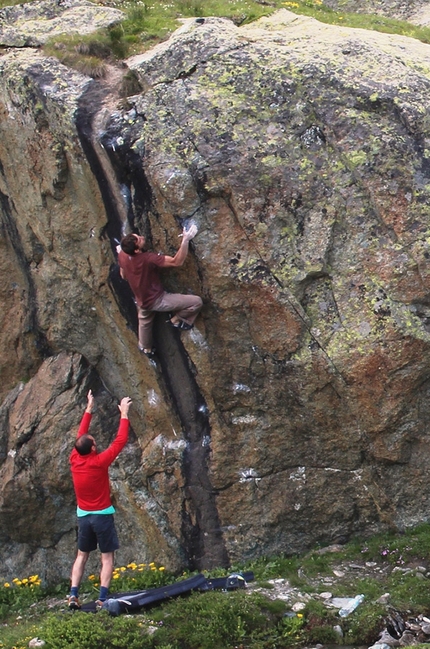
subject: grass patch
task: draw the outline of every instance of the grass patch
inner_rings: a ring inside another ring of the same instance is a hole
[[[32,0],[0,0],[0,8],[2,8],[8,6],[13,6],[19,4],[24,4],[26,1],[29,2]]]
[[[338,25],[400,35],[414,38],[425,43],[429,43],[430,35],[430,28],[422,27],[418,27],[408,22],[374,14],[353,13],[333,10],[326,6],[319,0],[305,0],[304,2],[291,0],[277,3],[279,5],[297,14],[315,18],[321,22],[328,24]]]
[[[162,645],[169,644],[186,649],[215,649],[233,647],[243,643],[248,644],[254,636],[260,637],[267,633],[282,620],[285,605],[275,606],[259,594],[249,594],[240,591],[227,593],[213,591],[204,594],[194,593],[187,598],[170,602],[154,613],[154,620],[163,622],[156,634],[158,640]]]
[[[387,584],[388,589],[391,594],[391,602],[393,606],[399,610],[411,610],[412,612],[419,613],[423,611],[430,611],[430,590],[427,584],[427,580],[418,578],[414,572],[407,573],[395,572],[391,574]]]
[[[37,635],[45,640],[49,649],[98,649],[102,647],[106,649],[111,649],[123,647],[129,649],[152,649],[154,645],[152,638],[148,634],[145,626],[138,617],[134,618],[125,617],[111,618],[105,611],[95,615],[80,613],[74,614],[68,612],[61,616],[51,614],[44,620],[38,629]]]
[[[351,597],[360,594],[364,595],[366,601],[375,601],[384,594],[387,585],[377,579],[368,577],[366,578],[361,578],[353,577],[336,587],[337,596],[342,597]]]
[[[371,646],[377,641],[378,635],[384,625],[383,621],[386,615],[386,610],[383,606],[377,605],[372,602],[361,604],[356,610],[354,614],[342,620],[341,625],[344,633],[344,637],[343,641],[345,645],[354,644]]]
[[[264,580],[280,578],[287,578],[289,579],[295,577],[301,565],[300,557],[294,555],[294,556],[279,555],[275,557],[263,557],[249,563],[239,565],[234,567],[235,570],[248,570],[253,572],[256,580],[264,581]]]
[[[39,631],[39,625],[33,620],[17,619],[15,620],[10,620],[8,624],[2,624],[0,627],[0,649],[27,649],[29,641],[38,635]]]
[[[430,556],[430,524],[424,523],[415,528],[407,530],[402,534],[394,533],[377,535],[365,541],[358,539],[354,539],[345,547],[345,551],[343,556],[347,559],[357,555],[366,561],[387,562],[392,565],[396,565],[401,566],[410,561],[421,562],[426,562]]]
[[[337,644],[339,637],[332,627],[339,624],[339,619],[336,615],[335,611],[326,608],[323,603],[315,600],[310,600],[307,604],[303,612],[306,620],[304,631],[307,643],[316,644]]]
[[[93,78],[105,78],[107,71],[107,64],[114,64],[117,60],[125,57],[127,50],[126,46],[113,30],[104,30],[87,36],[73,35],[69,36],[63,35],[49,40],[43,47],[45,54],[56,57],[61,63]]]

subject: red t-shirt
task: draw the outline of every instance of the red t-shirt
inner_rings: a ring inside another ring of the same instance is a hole
[[[112,505],[110,494],[108,468],[119,454],[127,442],[129,427],[129,419],[121,418],[118,432],[116,438],[106,450],[100,453],[94,452],[82,456],[75,449],[71,452],[70,461],[72,476],[78,507],[85,511],[97,511],[105,509]],[[88,433],[92,415],[85,411],[78,432],[77,437]]]
[[[146,309],[150,309],[153,303],[161,296],[164,291],[159,274],[159,268],[163,267],[165,255],[160,255],[150,252],[142,252],[131,256],[120,250],[118,257],[118,262],[135,296],[138,306]]]

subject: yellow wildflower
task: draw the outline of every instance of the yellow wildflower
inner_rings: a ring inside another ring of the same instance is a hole
[[[165,569],[165,567],[161,566],[159,569],[159,571],[164,571]]]
[[[134,570],[137,568],[137,564],[134,562],[127,564],[127,568]]]
[[[303,614],[299,613],[297,613],[297,617],[299,618],[303,618]]]
[[[139,566],[139,568],[143,568],[146,567],[146,563],[142,563],[138,564]]]
[[[10,583],[6,582],[4,584],[4,588],[10,588]]]
[[[126,571],[126,567],[123,566],[118,569],[122,572]]]
[[[117,579],[121,576],[117,573],[114,573],[112,578],[115,579]]]
[[[23,578],[25,579],[22,579],[22,584],[27,584],[29,580],[27,578]]]
[[[89,575],[88,579],[92,581],[96,578],[94,574],[90,574],[92,575]]]

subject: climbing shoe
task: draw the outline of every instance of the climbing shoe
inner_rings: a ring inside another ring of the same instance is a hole
[[[155,360],[155,348],[153,348],[150,350],[146,350],[139,345],[138,344],[138,348],[140,352],[146,356],[151,360]]]
[[[79,597],[73,596],[75,595],[71,595],[69,596],[68,597],[68,608],[71,610],[78,610],[81,608],[81,604],[78,598]]]
[[[182,330],[184,331],[189,330],[193,328],[193,326],[186,322],[182,320],[177,323],[174,323],[170,320],[166,321],[174,328],[178,330]]]

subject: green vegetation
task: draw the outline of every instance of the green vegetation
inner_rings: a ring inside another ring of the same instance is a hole
[[[158,0],[153,2],[115,2],[115,7],[124,11],[126,17],[122,22],[109,28],[88,36],[74,35],[51,39],[44,47],[46,54],[57,57],[62,63],[94,78],[103,77],[106,73],[106,63],[113,63],[130,55],[143,52],[169,37],[172,32],[180,26],[180,20],[188,17],[217,16],[229,18],[238,24],[252,21],[274,11],[273,7],[264,6],[253,0],[204,0],[175,0],[164,2]]]
[[[349,27],[365,29],[411,37],[426,43],[430,43],[430,29],[413,25],[405,21],[398,20],[378,15],[359,13],[351,13],[339,11],[334,11],[323,4],[322,0],[306,0],[302,2],[292,0],[279,3],[278,4],[295,13],[315,18],[323,23],[341,25]]]
[[[403,535],[400,536],[394,532],[387,534],[375,536],[365,542],[364,544],[360,541],[353,542],[345,546],[346,558],[356,556],[359,552],[366,561],[380,561],[381,559],[395,566],[401,566],[414,560],[425,562],[430,556],[430,544],[429,525],[425,523],[418,526],[408,531]]]
[[[126,0],[114,3],[115,7],[123,10],[126,14],[125,21],[107,31],[108,38],[113,42],[113,52],[122,58],[132,52],[142,51],[165,39],[180,25],[180,20],[184,18],[212,16],[229,18],[238,26],[271,14],[278,9],[285,8],[297,14],[312,17],[324,23],[367,29],[413,37],[430,44],[430,28],[421,28],[406,22],[375,15],[349,13],[334,11],[327,7],[319,0],[291,1],[273,0],[269,3],[263,3],[252,0],[178,0],[144,2],[130,2]],[[115,51],[120,42],[123,50]]]
[[[318,643],[335,644],[340,641],[333,627],[339,624],[344,632],[343,644],[373,644],[383,626],[387,608],[376,601],[385,593],[390,593],[390,607],[410,616],[430,613],[430,589],[426,587],[430,553],[430,524],[423,524],[402,534],[379,535],[365,541],[356,539],[332,552],[321,547],[303,556],[264,557],[245,565],[232,566],[232,571],[253,570],[256,581],[246,591],[193,593],[187,597],[174,599],[132,616],[111,617],[103,611],[95,615],[68,612],[65,602],[68,586],[64,583],[44,589],[38,575],[0,583],[0,649],[25,649],[30,639],[37,636],[46,641],[46,649],[146,649],[231,649],[293,649]],[[139,590],[170,583],[190,575],[175,576],[154,563],[138,564],[134,562],[115,569],[111,590],[120,591]],[[336,598],[364,593],[366,599],[351,616],[341,619],[335,610],[326,607],[317,594],[328,588]],[[294,614],[286,601],[274,598],[276,579],[288,580],[289,586],[312,595],[301,612]],[[81,588],[82,600],[96,599],[98,592],[98,577],[91,574]],[[211,571],[211,578],[225,574],[224,570]]]
[[[321,22],[413,37],[426,43],[430,43],[430,28],[418,27],[406,22],[375,15],[350,13],[332,10],[323,4],[322,0],[273,0],[266,2],[250,0],[139,0],[132,2],[128,0],[118,0],[109,4],[125,12],[125,19],[120,23],[90,36],[75,35],[56,37],[45,45],[44,49],[48,55],[56,56],[63,63],[93,77],[103,77],[106,73],[106,64],[146,50],[169,37],[172,32],[180,26],[180,20],[185,18],[212,16],[229,18],[237,25],[242,25],[271,14],[278,9],[285,8],[297,14],[315,18]],[[17,4],[17,0],[0,0],[0,7]]]

